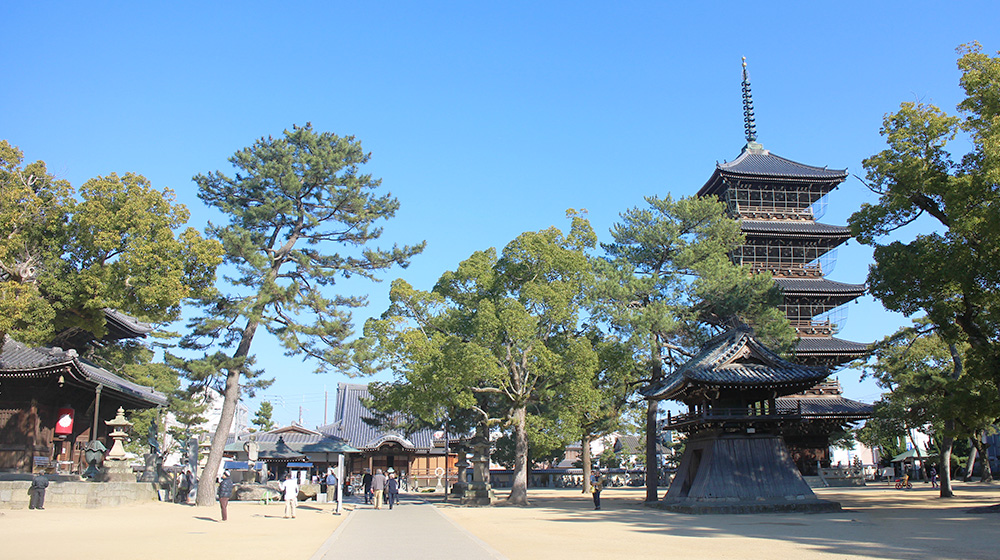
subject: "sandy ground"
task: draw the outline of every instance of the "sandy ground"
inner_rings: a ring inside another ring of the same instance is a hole
[[[229,503],[228,521],[222,523],[218,506],[201,508],[157,502],[141,505],[96,509],[77,509],[48,507],[41,511],[21,510],[0,510],[0,558],[33,558],[41,560],[74,558],[175,560],[222,558],[309,559],[347,515],[335,516],[331,504],[301,503],[294,519],[283,519],[284,504]]]
[[[1000,503],[1000,485],[957,484],[958,497],[942,501],[929,486],[919,484],[911,491],[900,491],[884,486],[817,490],[820,497],[841,502],[845,511],[828,514],[683,515],[642,507],[643,488],[611,488],[602,493],[603,510],[594,512],[590,498],[576,489],[529,489],[530,507],[463,508],[433,500],[445,515],[511,560],[529,559],[656,558],[713,560],[848,559],[1000,559],[1000,514],[972,515],[967,509]],[[111,560],[130,558],[156,559],[251,558],[309,559],[346,517],[332,515],[332,504],[300,504],[297,519],[283,519],[283,504],[232,503],[228,522],[220,523],[218,508],[199,508],[162,503],[106,509],[74,509],[51,507],[41,511],[0,511],[0,558],[59,559],[81,555]],[[447,551],[434,546],[434,535],[428,535],[427,543],[414,543],[414,558],[450,558]]]
[[[471,508],[440,506],[447,516],[512,560],[542,558],[546,560],[602,558],[738,559],[844,559],[867,558],[904,559],[999,559],[1000,550],[1000,514],[980,515],[966,513],[969,508],[1000,503],[1000,486],[959,483],[956,498],[948,500],[937,499],[937,491],[920,485],[910,492],[879,486],[845,489],[818,489],[819,497],[839,501],[846,510],[829,514],[686,515],[644,508],[639,504],[645,489],[606,489],[602,494],[602,511],[594,511],[589,496],[582,495],[579,490],[529,490],[530,507]]]

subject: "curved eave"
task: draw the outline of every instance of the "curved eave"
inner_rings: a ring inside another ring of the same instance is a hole
[[[711,177],[698,192],[697,196],[720,195],[726,190],[726,180],[765,181],[792,183],[826,184],[831,190],[846,179],[848,173],[846,169],[831,169],[803,164],[772,154],[768,150],[745,147],[739,156],[731,162],[716,164],[716,168]]]
[[[790,394],[810,388],[825,376],[823,373],[822,377],[812,377],[805,379],[778,381],[756,382],[737,383],[733,382],[714,382],[685,379],[685,383],[677,383],[659,388],[647,387],[639,391],[647,400],[671,400],[684,401],[686,396],[700,391],[716,389],[723,390],[738,390],[742,391],[755,390],[761,390],[780,391],[785,394]]]
[[[839,297],[852,299],[865,295],[865,286],[861,284],[848,284],[834,281],[823,278],[791,278],[775,277],[773,281],[780,286],[784,295],[789,296],[816,297]]]
[[[870,352],[871,345],[841,339],[834,337],[803,337],[798,340],[795,351],[797,356],[805,357],[812,356],[847,356],[860,357]]]
[[[399,443],[404,449],[411,450],[415,450],[416,446],[413,442],[403,437],[395,435],[385,435],[360,446],[360,448],[369,451],[373,451],[386,443]]]
[[[790,237],[800,239],[833,240],[841,243],[848,240],[852,237],[848,227],[825,224],[819,222],[752,220],[742,219],[740,223],[742,233],[747,237]]]

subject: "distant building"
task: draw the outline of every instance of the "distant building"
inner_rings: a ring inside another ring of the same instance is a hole
[[[246,461],[250,459],[248,446],[252,441],[257,447],[258,460],[265,463],[269,473],[274,473],[279,480],[287,471],[303,471],[309,474],[321,474],[337,465],[340,454],[356,455],[359,451],[348,444],[345,440],[294,424],[266,432],[242,433],[238,437],[230,436],[225,449],[226,455],[238,461]]]
[[[366,384],[338,383],[335,414],[333,423],[316,428],[320,433],[340,439],[360,451],[349,456],[348,472],[355,477],[360,477],[366,468],[374,474],[378,468],[385,472],[391,467],[399,477],[419,486],[436,485],[438,479],[446,473],[453,481],[456,471],[457,455],[446,452],[444,434],[435,434],[435,430],[426,429],[411,433],[389,427],[375,427],[366,421],[374,418],[362,401],[371,397]]]

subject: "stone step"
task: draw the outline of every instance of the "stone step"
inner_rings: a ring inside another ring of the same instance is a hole
[[[827,487],[822,478],[818,476],[804,476],[805,481],[806,481],[810,488],[823,488]]]

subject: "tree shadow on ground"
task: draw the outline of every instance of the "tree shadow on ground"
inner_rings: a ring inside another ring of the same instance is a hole
[[[983,517],[972,514],[969,508],[992,505],[998,501],[997,488],[990,485],[968,485],[957,489],[955,498],[937,499],[937,489],[917,488],[911,491],[899,491],[882,486],[819,489],[816,493],[820,499],[840,502],[844,509],[838,512],[824,513],[711,514],[701,515],[674,513],[645,506],[642,502],[646,489],[612,489],[602,494],[602,510],[594,511],[590,496],[567,489],[557,496],[543,495],[529,496],[531,503],[527,508],[548,510],[546,517],[556,523],[595,524],[594,531],[600,531],[599,524],[616,523],[627,525],[627,530],[648,534],[685,538],[744,538],[787,541],[798,544],[808,549],[838,556],[854,556],[903,560],[928,558],[966,560],[976,558],[995,559],[1000,548],[1000,534],[984,526],[971,541],[968,530],[956,531],[962,525],[982,526]]]

